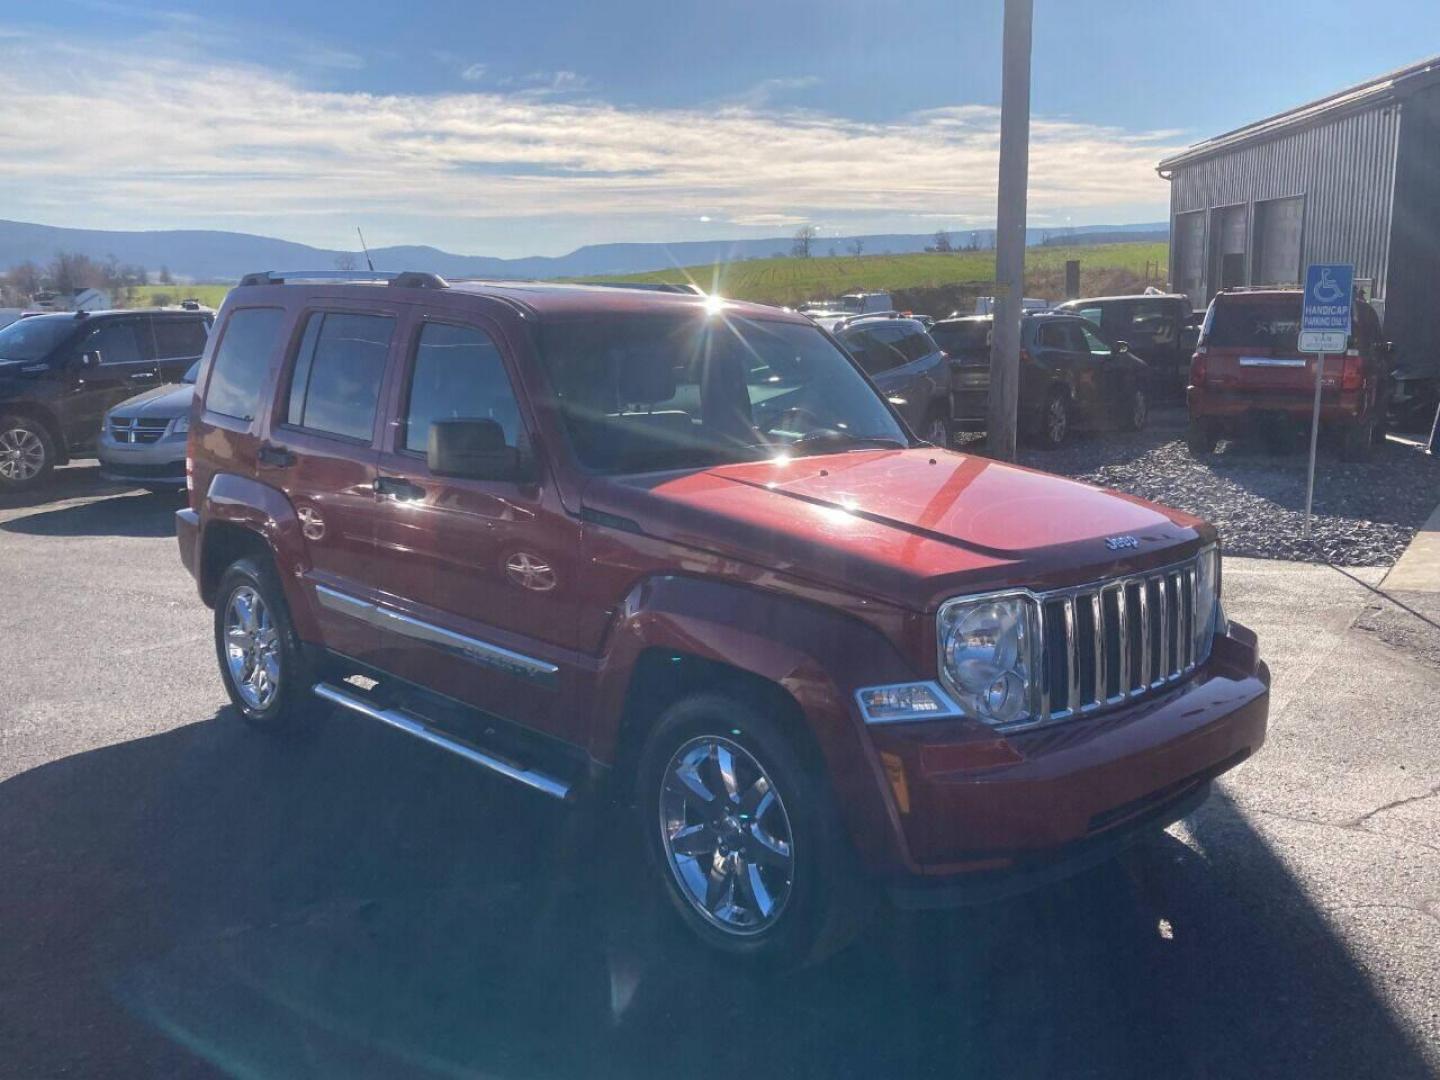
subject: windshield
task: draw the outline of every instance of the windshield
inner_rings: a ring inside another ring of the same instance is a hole
[[[990,346],[992,322],[988,320],[937,323],[929,332],[938,346],[952,356],[961,357],[983,353],[988,357]]]
[[[52,350],[72,332],[76,325],[75,317],[67,315],[22,318],[0,330],[0,360],[25,361],[36,361],[44,359]]]
[[[580,460],[589,469],[607,473],[635,473],[701,467],[759,459],[784,451],[796,453],[908,445],[909,439],[889,409],[843,353],[813,327],[758,319],[690,316],[619,316],[543,327],[541,359],[565,427]]]
[[[1212,306],[1209,324],[1204,335],[1204,344],[1216,347],[1240,347],[1292,352],[1297,350],[1300,318],[1301,299],[1298,293],[1290,296],[1229,302],[1217,302]]]

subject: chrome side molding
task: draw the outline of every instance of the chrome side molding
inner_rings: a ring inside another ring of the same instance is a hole
[[[549,687],[555,687],[560,669],[554,664],[414,618],[374,602],[358,598],[323,585],[315,585],[316,595],[321,606],[360,620],[380,629],[399,634],[454,653],[470,661]]]
[[[313,692],[322,699],[363,716],[380,722],[542,793],[563,801],[570,794],[570,785],[561,779],[509,762],[470,745],[458,741],[428,725],[421,719],[399,710],[380,708],[358,696],[332,684],[321,682],[313,686]]]

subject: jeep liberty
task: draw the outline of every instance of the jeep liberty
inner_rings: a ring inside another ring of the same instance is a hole
[[[835,341],[799,314],[711,297],[549,283],[456,283],[417,272],[391,276],[251,274],[227,296],[201,363],[188,446],[189,505],[176,515],[180,555],[213,613],[219,671],[238,715],[262,730],[303,726],[321,702],[382,723],[522,786],[586,814],[616,804],[658,887],[680,922],[717,950],[767,963],[804,963],[845,942],[878,894],[912,907],[994,900],[1086,868],[1195,809],[1216,777],[1254,753],[1265,737],[1270,677],[1252,634],[1224,617],[1217,532],[1199,519],[1067,480],[922,443]]]

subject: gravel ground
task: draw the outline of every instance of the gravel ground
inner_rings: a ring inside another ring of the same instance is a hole
[[[1440,459],[1393,438],[1377,449],[1371,461],[1362,465],[1342,462],[1335,447],[1326,445],[1323,434],[1317,463],[1312,543],[1302,540],[1308,443],[1300,438],[1295,452],[1275,457],[1254,440],[1226,440],[1208,461],[1192,459],[1185,447],[1183,410],[1156,410],[1146,432],[1078,435],[1061,451],[1049,452],[1021,445],[1020,463],[1136,495],[1202,516],[1219,527],[1227,554],[1362,566],[1391,566],[1440,500]],[[983,441],[969,443],[983,453]]]

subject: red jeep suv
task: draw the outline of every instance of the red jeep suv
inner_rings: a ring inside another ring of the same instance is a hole
[[[1286,448],[1295,430],[1309,427],[1314,407],[1315,357],[1298,351],[1303,292],[1299,289],[1265,288],[1223,291],[1215,296],[1206,314],[1191,365],[1187,396],[1190,421],[1188,447],[1195,457],[1212,453],[1219,439],[1246,427],[1258,429],[1274,450]],[[1343,355],[1326,356],[1322,373],[1320,423],[1338,434],[1345,460],[1358,461],[1368,458],[1373,443],[1383,441],[1387,401],[1387,360],[1393,349],[1382,338],[1380,319],[1369,304],[1358,298],[1353,302],[1353,331]]]
[[[220,673],[238,714],[261,729],[290,729],[314,714],[316,699],[385,724],[585,813],[616,799],[681,921],[716,948],[775,962],[798,963],[844,941],[878,886],[903,904],[931,906],[996,898],[1096,863],[1139,832],[1161,828],[1199,805],[1215,777],[1255,752],[1265,737],[1269,676],[1252,634],[1223,617],[1216,532],[1200,520],[1088,486],[922,443],[834,340],[800,314],[690,294],[542,283],[448,283],[432,274],[407,273],[365,281],[250,275],[226,298],[200,372],[189,439],[190,506],[178,513],[179,551],[213,614]]]

